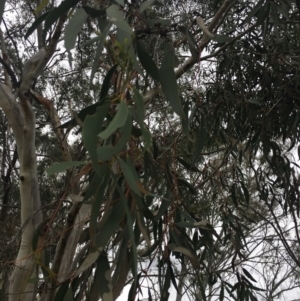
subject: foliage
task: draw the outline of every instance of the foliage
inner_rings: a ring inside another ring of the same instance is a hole
[[[277,265],[291,267],[284,274],[291,288],[299,276],[300,265],[297,246],[300,242],[298,225],[300,206],[298,165],[294,154],[299,141],[300,106],[299,81],[299,1],[244,0],[206,1],[83,1],[19,1],[7,0],[1,25],[3,86],[11,82],[12,92],[31,101],[36,117],[36,136],[35,141],[41,202],[38,211],[43,213],[43,220],[28,237],[32,243],[30,256],[38,267],[28,279],[42,300],[116,300],[126,285],[130,285],[128,300],[136,300],[148,294],[148,300],[168,300],[172,285],[179,301],[186,295],[196,300],[223,300],[227,297],[237,300],[256,300],[261,296],[274,298],[284,291],[279,273],[274,271],[274,283],[265,276]],[[1,243],[6,246],[12,237],[15,242],[25,235],[26,222],[19,226],[16,215],[20,207],[20,198],[16,192],[20,175],[15,142],[6,120],[1,113],[1,188],[3,192],[0,215],[5,222],[1,228]],[[35,65],[44,64],[43,71],[30,78],[30,84],[24,93],[26,66],[42,48],[48,53]],[[1,253],[5,263],[12,262],[16,255],[16,246],[11,244],[12,253],[7,246]],[[270,263],[265,258],[270,252],[277,259]],[[11,301],[16,300],[12,288],[8,294]],[[266,273],[260,273],[255,258]],[[264,278],[265,285],[259,286],[257,280]],[[20,15],[17,21],[11,10]],[[289,264],[283,262],[283,252]],[[36,214],[34,209],[28,220]]]

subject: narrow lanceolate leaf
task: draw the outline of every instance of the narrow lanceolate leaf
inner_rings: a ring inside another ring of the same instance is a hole
[[[118,112],[116,114],[113,119],[105,130],[100,133],[99,135],[102,139],[106,139],[114,133],[118,128],[123,127],[127,119],[129,112],[126,104],[122,101],[121,101]]]
[[[83,24],[86,20],[88,16],[88,15],[83,8],[80,8],[72,17],[66,26],[65,33],[65,47],[67,51],[69,51],[74,48],[77,36]]]
[[[200,265],[196,254],[192,253],[191,250],[188,249],[182,246],[174,244],[175,243],[170,243],[168,246],[168,248],[172,251],[178,252],[183,254],[187,256],[189,259],[194,269],[200,269]]]
[[[57,7],[56,7],[50,12],[45,21],[44,31],[43,34],[43,39],[45,40],[47,32],[54,23],[63,15],[67,13],[69,9],[76,6],[80,1],[81,0],[65,0],[61,2],[61,4]]]
[[[90,86],[92,82],[95,74],[99,67],[100,57],[101,57],[105,41],[108,34],[112,25],[112,23],[110,22],[108,22],[105,28],[101,33],[100,39],[98,44],[91,72],[90,81]]]
[[[36,19],[30,27],[25,35],[25,39],[27,39],[42,22],[46,19],[49,13],[50,12],[47,12],[43,14],[38,18]]]
[[[165,277],[165,280],[163,288],[161,294],[161,301],[168,301],[170,293],[168,292],[170,287],[171,282],[170,279],[171,281],[171,276],[170,271],[171,270],[167,269]]]
[[[178,91],[176,79],[173,67],[174,65],[174,57],[175,55],[173,51],[168,51],[170,52],[166,52],[164,57],[162,61],[161,67],[159,71],[159,77],[163,92],[166,98],[170,104],[174,112],[184,119],[186,118],[185,114],[184,113]]]
[[[139,9],[139,13],[141,13],[147,9],[149,7],[153,5],[156,1],[157,0],[148,0],[146,1],[145,1],[141,4]]]
[[[140,122],[143,123],[145,114],[145,108],[143,98],[139,92],[135,89],[133,89],[134,93],[134,97],[136,106],[136,109],[139,119]]]
[[[6,0],[2,0],[0,3],[0,19],[1,21],[4,12],[5,4]]]
[[[82,263],[74,275],[74,278],[79,275],[91,266],[97,260],[100,255],[100,253],[97,249],[93,248],[94,249],[91,249],[89,253],[83,261]]]
[[[72,286],[70,286],[67,291],[64,297],[63,301],[74,301],[73,295]]]
[[[107,255],[101,254],[97,262],[97,270],[99,273],[99,290],[103,301],[113,301],[113,292],[112,290],[113,288],[110,265],[108,260]]]
[[[251,280],[255,282],[257,282],[249,272],[244,268],[242,268],[243,271],[246,277],[247,277]]]
[[[141,43],[142,42],[137,41],[136,44],[136,48],[139,60],[140,60],[140,62],[144,68],[150,75],[154,80],[159,80],[158,69],[152,58],[149,54],[145,49]]]
[[[66,280],[68,281],[62,283],[59,287],[55,296],[54,301],[59,301],[64,300],[64,298],[68,290],[70,280]]]
[[[116,69],[117,69],[118,65],[119,64],[115,64],[108,72],[105,77],[102,84],[100,95],[100,101],[102,101],[108,94],[109,90],[111,86],[111,81]]]
[[[120,11],[118,6],[114,4],[107,8],[106,12],[109,19],[112,22],[120,29],[130,34],[132,34],[132,29],[126,21],[123,16],[122,12]]]
[[[123,174],[127,182],[130,187],[136,194],[141,195],[140,189],[139,188],[139,184],[142,185],[137,174],[137,173],[132,164],[129,164],[124,161],[120,158],[118,158],[121,168]]]
[[[98,136],[97,136],[101,131],[103,127],[103,121],[107,113],[109,107],[109,103],[98,108],[96,114],[91,116],[89,114],[86,118],[83,125],[83,140],[84,144],[90,155],[93,163],[94,168],[97,170],[98,164],[97,143],[98,145]]]
[[[70,168],[86,164],[86,162],[80,161],[67,161],[69,162],[65,162],[54,164],[46,169],[47,174],[50,175],[57,173],[63,172]]]

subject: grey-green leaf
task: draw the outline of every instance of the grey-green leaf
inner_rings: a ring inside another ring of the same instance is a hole
[[[77,5],[80,1],[81,0],[66,0],[62,2],[61,3],[58,7],[56,7],[50,12],[45,21],[45,24],[43,34],[43,39],[45,40],[47,32],[54,23],[62,16],[67,13],[69,9]]]
[[[112,25],[112,23],[108,22],[105,28],[101,34],[99,43],[98,44],[94,60],[91,73],[90,82],[90,86],[92,82],[92,81],[97,70],[98,70],[100,58],[102,54],[102,52],[106,38],[109,32]]]
[[[1,21],[4,12],[5,4],[6,0],[2,0],[0,3],[0,19]]]
[[[123,16],[122,12],[120,11],[118,6],[114,4],[107,8],[106,12],[109,19],[112,22],[120,29],[130,34],[132,34],[132,29],[126,21]]]
[[[179,96],[176,79],[173,67],[174,65],[175,55],[173,51],[170,51],[166,53],[162,61],[161,67],[159,71],[159,76],[162,87],[163,92],[166,98],[170,104],[174,112],[178,115],[184,119],[186,118],[181,104],[181,100]]]
[[[139,195],[141,195],[141,193],[138,187],[138,183],[140,182],[137,174],[132,164],[128,164],[120,158],[118,158],[123,174],[130,187],[133,191]]]
[[[86,164],[86,162],[80,161],[67,161],[69,162],[65,162],[54,164],[46,169],[47,174],[50,175],[54,175],[52,174],[63,172],[70,168]]]
[[[88,15],[83,8],[78,9],[66,26],[65,33],[65,47],[67,51],[69,51],[74,47],[76,40],[78,34],[83,24],[86,20],[88,16]]]
[[[154,80],[159,80],[158,68],[152,59],[152,58],[149,54],[145,49],[141,43],[142,42],[137,41],[136,44],[136,46],[138,57],[140,61],[140,62],[144,68],[150,75]]]
[[[127,119],[129,112],[126,104],[122,101],[120,104],[118,112],[116,114],[113,119],[105,130],[100,133],[99,135],[102,139],[106,139],[114,133],[118,128],[123,127]]]

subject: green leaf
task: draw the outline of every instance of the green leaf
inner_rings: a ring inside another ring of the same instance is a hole
[[[170,271],[171,270],[167,269],[165,277],[165,280],[163,288],[161,294],[161,299],[159,300],[164,301],[168,301],[170,293],[168,291],[170,287],[171,281],[170,282],[171,278]]]
[[[107,128],[98,135],[100,137],[103,139],[106,139],[114,133],[118,128],[123,127],[127,119],[129,112],[127,106],[124,101],[121,101],[118,112],[116,114],[113,119],[109,124]]]
[[[192,34],[191,34],[186,26],[179,26],[179,30],[185,35],[186,35],[188,42],[189,49],[191,53],[193,58],[195,59],[199,59],[199,53],[198,46]]]
[[[102,84],[100,95],[100,101],[106,97],[108,95],[109,89],[111,85],[111,81],[116,69],[117,69],[118,65],[119,64],[115,64],[108,72],[106,75]]]
[[[113,4],[114,5],[112,5],[106,9],[107,15],[110,21],[115,24],[118,28],[130,34],[132,34],[132,29],[129,25],[125,20],[123,16],[123,13],[120,11],[118,6]]]
[[[200,170],[186,161],[179,157],[177,157],[177,159],[187,170],[195,172],[200,172]]]
[[[60,5],[51,10],[45,21],[44,31],[43,32],[43,40],[47,39],[46,38],[47,32],[54,23],[62,16],[67,13],[69,9],[76,6],[80,1],[81,0],[63,0]]]
[[[5,7],[5,4],[6,0],[2,0],[1,2],[0,0],[0,20],[2,20],[3,15]]]
[[[181,100],[179,96],[176,79],[173,67],[174,63],[175,55],[173,49],[172,51],[166,52],[164,57],[162,61],[161,67],[159,71],[159,74],[160,82],[162,86],[162,90],[166,98],[170,104],[174,112],[178,115],[184,119],[186,118],[181,104]]]
[[[200,266],[196,253],[189,249],[183,246],[178,245],[174,243],[170,243],[168,246],[169,249],[174,252],[178,252],[183,254],[187,256],[189,259],[194,269],[198,270],[199,268],[200,270]]]
[[[254,98],[246,100],[250,103],[257,104],[261,104],[262,100],[262,98]]]
[[[219,301],[223,301],[224,299],[224,286],[222,283],[220,293],[220,297]]]
[[[70,280],[68,278],[68,280],[62,283],[59,287],[55,296],[54,301],[59,301],[64,300],[64,298],[68,290],[69,286],[69,284]]]
[[[36,19],[30,27],[25,35],[25,39],[27,39],[34,31],[47,17],[49,13],[50,12],[47,12],[43,14],[38,18]]]
[[[93,201],[92,206],[90,221],[90,226],[89,231],[91,235],[93,238],[96,232],[97,224],[99,216],[99,210],[104,200],[104,196],[108,183],[110,179],[110,169],[108,165],[109,164],[102,164],[99,169],[99,176],[101,176],[96,178],[100,181],[98,183],[98,188],[95,194],[95,197]]]
[[[120,158],[118,158],[121,168],[123,174],[130,187],[136,194],[141,195],[140,188],[139,190],[139,185],[143,185],[140,182],[138,175],[131,161],[129,160],[127,160],[127,162],[124,161]]]
[[[153,5],[156,1],[157,0],[147,0],[149,1],[145,1],[142,3],[141,4],[139,8],[139,13],[141,13],[147,9],[149,7]]]
[[[64,297],[63,301],[72,301],[74,300],[73,296],[72,287],[70,286],[67,291]]]
[[[83,8],[78,9],[66,26],[65,31],[65,47],[67,51],[69,51],[74,48],[77,36],[83,24],[86,20],[88,16],[88,15]]]
[[[97,171],[99,165],[98,162],[97,146],[98,144],[98,137],[99,131],[100,133],[103,128],[103,122],[109,108],[109,104],[106,104],[102,106],[97,108],[97,110],[96,114],[92,115],[88,115],[85,119],[83,126],[83,133],[82,131],[83,138],[83,142],[91,157],[93,164],[95,170]]]
[[[97,234],[96,239],[96,244],[98,248],[98,249],[103,250],[114,234],[119,228],[121,226],[119,225],[124,216],[124,207],[122,203],[123,202],[118,202],[113,208],[113,210],[108,219],[102,230]]]
[[[80,161],[67,161],[69,162],[65,162],[54,164],[46,169],[47,174],[50,175],[57,173],[63,172],[70,168],[80,166],[86,164],[86,162]]]
[[[108,260],[107,255],[103,254],[102,253],[97,261],[97,267],[96,271],[99,275],[99,279],[98,288],[103,301],[108,301],[113,300],[113,287],[111,275],[110,265]]]
[[[243,271],[245,275],[246,276],[251,280],[255,282],[257,282],[249,272],[244,268],[242,268]]]
[[[99,67],[100,57],[101,57],[105,41],[108,34],[112,25],[112,23],[107,21],[105,29],[101,32],[100,39],[99,43],[98,44],[92,67],[90,79],[90,86],[91,86],[94,76]]]
[[[129,236],[132,244],[131,252],[132,256],[132,263],[131,261],[132,267],[132,272],[134,280],[134,285],[133,290],[135,291],[136,286],[138,281],[137,274],[137,248],[134,235],[133,228],[134,222],[128,205],[127,200],[119,184],[117,182],[117,188],[122,201],[122,203],[126,212],[127,220],[127,227],[129,232]]]
[[[136,45],[137,52],[140,62],[144,68],[150,75],[154,80],[159,80],[159,72],[157,67],[151,56],[149,54],[145,49],[142,44],[142,43],[137,40]]]
[[[139,119],[140,123],[142,123],[144,122],[145,110],[144,102],[143,98],[139,92],[135,89],[133,89],[134,93],[134,97],[136,106],[137,112]]]

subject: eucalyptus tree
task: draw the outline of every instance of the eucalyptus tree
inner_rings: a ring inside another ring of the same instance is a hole
[[[148,299],[168,300],[171,283],[177,291],[197,278],[199,287],[196,297],[204,300],[216,281],[220,284],[214,294],[222,301],[227,294],[238,300],[256,300],[255,294],[261,290],[243,264],[249,260],[246,253],[250,223],[262,221],[272,226],[292,261],[299,267],[297,249],[286,240],[276,214],[280,209],[293,219],[296,241],[300,242],[297,224],[299,216],[299,178],[292,152],[299,141],[299,1],[243,0],[207,1],[101,1],[85,0],[21,1],[7,0],[0,3],[1,26],[2,76],[0,86],[0,106],[6,117],[1,124],[2,154],[3,194],[10,191],[9,182],[19,186],[20,197],[14,192],[3,198],[1,209],[5,216],[15,217],[15,210],[20,205],[21,225],[14,221],[10,229],[15,235],[4,243],[20,242],[18,253],[12,262],[14,267],[9,279],[8,300],[100,300],[117,300],[126,285],[131,285],[127,300],[134,300],[143,294],[148,294]],[[228,270],[210,268],[229,251],[233,277],[227,282]],[[178,266],[193,273],[193,278],[184,278],[178,271]],[[157,274],[151,275],[153,265],[157,265]],[[6,131],[14,136],[5,137]]]

